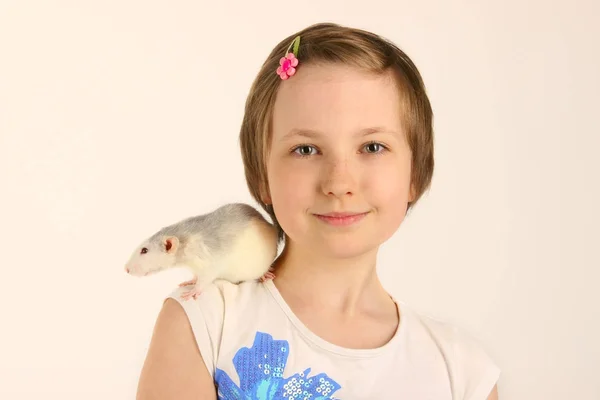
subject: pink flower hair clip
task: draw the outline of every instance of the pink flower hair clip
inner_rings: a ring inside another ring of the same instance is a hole
[[[276,71],[282,80],[285,80],[292,76],[296,73],[296,68],[299,62],[297,58],[300,41],[300,36],[297,36],[294,40],[290,45],[286,51],[286,55],[279,60],[279,66]],[[290,48],[293,46],[292,52],[290,52]]]

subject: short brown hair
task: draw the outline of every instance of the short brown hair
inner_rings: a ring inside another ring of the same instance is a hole
[[[296,36],[300,36],[298,55],[301,64],[316,63],[341,63],[380,75],[392,69],[400,89],[403,123],[409,146],[412,152],[411,184],[414,188],[415,199],[408,205],[408,210],[412,208],[430,186],[434,168],[433,145],[433,114],[421,75],[411,59],[393,43],[371,32],[332,23],[318,23],[310,26],[286,38],[276,45],[262,66],[252,85],[246,101],[244,114],[239,137],[247,185],[252,196],[269,215],[279,232],[279,240],[285,235],[278,222],[273,209],[263,201],[269,190],[267,180],[266,161],[270,147],[272,115],[277,92],[282,80],[275,72],[279,65],[279,61]]]

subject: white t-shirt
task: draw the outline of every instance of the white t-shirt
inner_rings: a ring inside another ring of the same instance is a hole
[[[352,400],[366,399],[455,400],[485,400],[499,377],[500,370],[474,339],[450,325],[416,313],[403,303],[396,300],[400,316],[400,324],[394,337],[383,346],[375,349],[348,349],[329,343],[310,331],[292,312],[271,280],[261,283],[256,281],[233,284],[226,281],[217,281],[206,289],[197,299],[182,300],[178,296],[184,288],[178,288],[168,296],[180,302],[187,314],[199,349],[218,389],[218,399],[253,399],[270,400],[329,399]]]

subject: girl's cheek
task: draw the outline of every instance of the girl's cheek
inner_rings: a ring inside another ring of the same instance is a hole
[[[307,178],[318,173],[320,163],[315,160],[299,159],[292,159],[280,165],[282,173],[286,174],[288,176],[292,176],[296,178]]]
[[[394,189],[408,184],[406,181],[410,180],[409,171],[405,170],[405,166],[395,161],[394,163],[376,164],[365,165],[360,171],[361,181],[364,185],[374,190],[378,189],[386,191],[393,191]]]
[[[273,183],[278,186],[286,192],[297,190],[298,191],[301,187],[305,186],[311,174],[307,168],[300,165],[295,165],[292,163],[287,163],[274,166],[272,176]]]
[[[288,193],[289,193],[298,200],[307,198],[312,196],[320,185],[320,172],[318,168],[305,166],[290,169],[285,176],[285,182],[284,184],[287,188]]]

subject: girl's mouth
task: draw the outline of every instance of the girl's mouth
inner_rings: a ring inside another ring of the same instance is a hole
[[[363,219],[369,212],[358,213],[350,212],[332,212],[334,213],[320,214],[314,214],[318,219],[330,225],[335,226],[348,226],[356,223]]]

